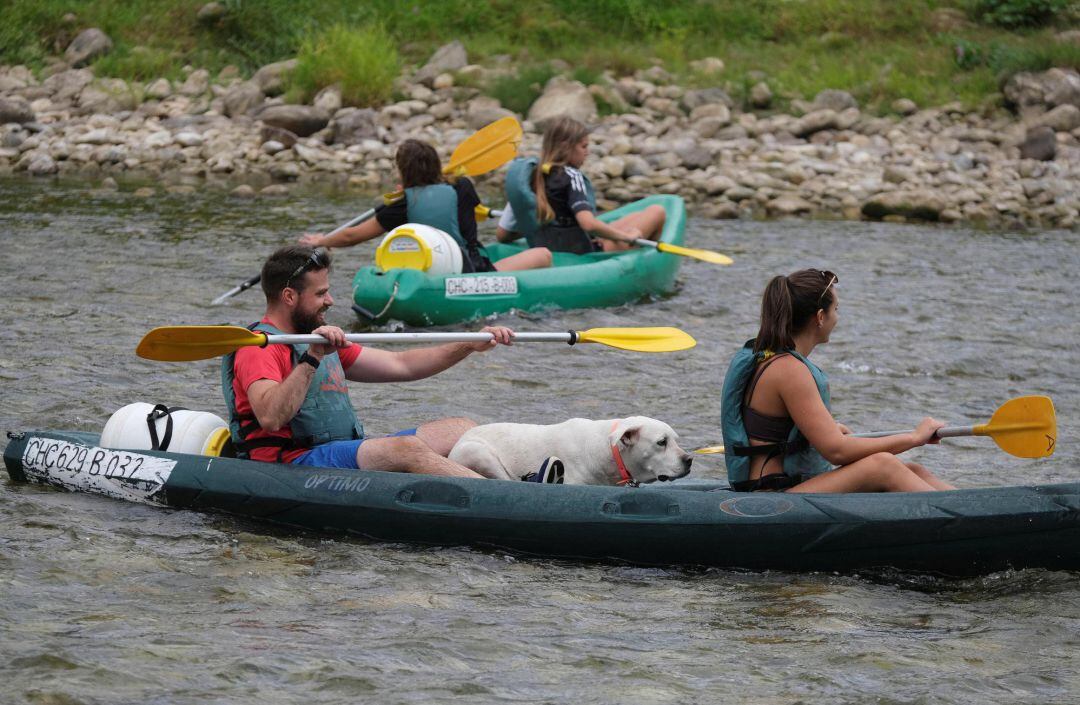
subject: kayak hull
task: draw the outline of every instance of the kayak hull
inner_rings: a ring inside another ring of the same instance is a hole
[[[487,547],[556,558],[621,561],[641,565],[681,565],[795,571],[853,571],[886,568],[954,576],[976,575],[1008,568],[1080,569],[1080,483],[919,493],[827,495],[744,494],[729,492],[723,482],[696,480],[638,488],[562,486],[378,472],[312,468],[152,451],[113,451],[97,448],[97,435],[77,432],[32,432],[13,435],[3,455],[10,477],[160,506],[227,513],[313,531],[352,534],[385,541]]]
[[[413,269],[395,269],[384,272],[373,266],[362,268],[353,279],[354,308],[362,320],[380,323],[393,319],[415,326],[442,325],[471,320],[515,309],[525,311],[616,306],[636,301],[648,296],[661,296],[673,292],[681,257],[647,248],[636,248],[623,253],[578,255],[555,252],[553,266],[547,269],[434,276]],[[686,219],[685,205],[680,197],[672,195],[654,195],[601,215],[601,220],[610,221],[653,205],[665,207],[666,219],[660,241],[682,246]],[[523,242],[488,245],[486,249],[493,262],[520,252],[527,247]]]

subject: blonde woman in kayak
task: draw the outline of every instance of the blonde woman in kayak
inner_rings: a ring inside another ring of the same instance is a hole
[[[722,426],[729,480],[736,491],[781,491],[811,493],[954,490],[921,465],[900,460],[896,455],[928,443],[937,443],[936,431],[945,424],[926,416],[913,432],[878,438],[855,438],[847,427],[835,421],[829,409],[830,397],[826,374],[807,359],[817,346],[828,342],[838,320],[837,276],[829,271],[807,269],[771,279],[763,295],[758,337],[746,343],[731,361],[725,377],[722,400]]]
[[[524,235],[531,246],[584,255],[596,251],[617,251],[631,248],[633,239],[659,239],[667,214],[660,205],[652,205],[610,223],[599,221],[592,184],[581,168],[589,154],[589,132],[585,125],[572,118],[564,117],[552,121],[544,131],[540,158],[519,158],[512,163],[507,174],[506,191],[509,204],[500,220],[497,238],[501,241],[510,241]]]
[[[549,250],[535,247],[492,263],[478,239],[475,209],[481,202],[471,181],[463,176],[451,185],[444,180],[437,152],[432,146],[420,140],[408,139],[399,145],[395,158],[405,196],[392,204],[377,206],[374,218],[331,235],[305,234],[299,240],[300,244],[312,247],[334,248],[351,246],[370,240],[407,223],[418,223],[439,229],[451,235],[462,251],[463,271],[467,273],[532,269],[550,267],[553,259]]]

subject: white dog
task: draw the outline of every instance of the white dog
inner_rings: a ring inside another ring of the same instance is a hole
[[[477,426],[467,431],[452,449],[449,458],[489,478],[516,480],[537,469],[551,456],[557,456],[565,466],[565,483],[603,485],[637,484],[678,479],[689,473],[693,457],[677,445],[678,436],[667,424],[647,417],[635,416],[622,419],[594,420],[576,418],[554,425],[499,423]]]

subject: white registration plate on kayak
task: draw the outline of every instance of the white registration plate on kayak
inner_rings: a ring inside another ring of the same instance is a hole
[[[445,282],[445,296],[450,297],[455,296],[478,295],[505,295],[518,293],[518,283],[516,278],[512,276],[476,276],[472,277],[446,277]]]
[[[89,491],[124,500],[154,503],[153,496],[163,488],[176,464],[175,460],[128,451],[108,449],[71,443],[55,439],[33,437],[27,444],[22,457],[23,471],[29,478],[75,491]]]

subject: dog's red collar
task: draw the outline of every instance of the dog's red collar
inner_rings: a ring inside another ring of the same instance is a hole
[[[638,483],[633,478],[628,471],[622,458],[616,442],[611,445],[612,455],[621,479],[616,485],[623,486],[637,487]],[[618,424],[617,420],[611,428],[613,433]]]

